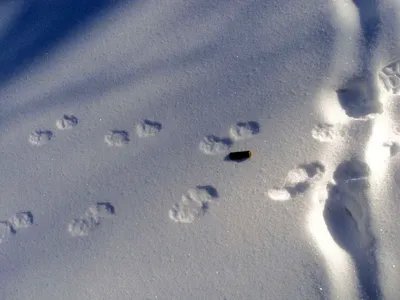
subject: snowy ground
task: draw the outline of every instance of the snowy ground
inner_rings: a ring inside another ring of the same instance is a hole
[[[0,146],[0,299],[126,300],[139,299],[206,299],[234,300],[253,299],[400,299],[400,160],[400,43],[400,3],[396,0],[267,0],[253,1],[247,0],[51,1],[0,1]],[[226,154],[236,150],[252,150],[252,159],[238,163],[226,160]]]

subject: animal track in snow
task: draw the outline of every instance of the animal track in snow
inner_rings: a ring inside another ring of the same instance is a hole
[[[310,162],[312,163],[298,165],[298,167],[289,171],[285,179],[283,187],[279,188],[272,188],[268,190],[266,194],[271,200],[278,201],[286,201],[291,199],[306,192],[310,187],[313,183],[321,179],[325,171],[325,167],[319,162]]]
[[[200,142],[199,147],[200,151],[208,155],[216,155],[220,154],[225,153],[228,151],[232,144],[231,140],[227,138],[219,138],[213,135],[211,135],[204,137],[204,139]]]
[[[32,226],[33,224],[33,215],[31,212],[27,211],[28,212],[19,212],[17,213],[8,220],[9,223],[13,230],[13,231],[17,232],[16,231],[22,228],[28,228]]]
[[[136,125],[136,132],[139,137],[149,137],[157,135],[162,129],[162,124],[158,122],[148,120],[144,120]]]
[[[89,207],[86,213],[86,215],[95,216],[98,218],[107,218],[111,217],[115,215],[115,210],[111,203],[107,202],[100,202],[95,205],[90,207]]]
[[[202,216],[208,211],[210,203],[216,198],[218,197],[216,190],[210,186],[206,186],[204,187],[198,187],[195,189],[190,189],[184,194],[183,194],[180,202],[175,204],[169,211],[169,216],[172,221],[179,223],[191,223],[198,218]]]
[[[105,135],[104,140],[109,147],[122,147],[129,143],[129,141],[130,141],[128,132],[119,130],[112,130],[114,131],[110,131]]]
[[[236,140],[241,140],[250,138],[259,133],[260,129],[260,125],[256,122],[252,121],[247,121],[249,122],[239,122],[235,125],[231,127],[229,132],[232,139],[238,141]]]
[[[7,241],[10,236],[15,234],[21,229],[28,228],[32,226],[33,222],[33,215],[31,212],[27,211],[25,212],[19,212],[7,220],[5,221],[0,221],[0,244]]]
[[[91,219],[73,219],[68,225],[68,231],[71,236],[75,237],[79,237],[88,236],[90,232],[94,230],[98,225],[99,223],[95,221],[97,220]]]
[[[88,208],[83,216],[80,218],[73,219],[68,225],[68,231],[71,236],[76,237],[80,237],[87,236],[100,225],[102,219],[105,218],[114,216],[115,212],[114,207],[110,203],[106,202],[100,202],[95,205]]]
[[[312,137],[317,140],[324,143],[328,143],[333,141],[343,136],[344,135],[344,131],[341,125],[336,125],[325,123],[320,123],[316,125],[315,125],[311,132]]]
[[[67,130],[71,129],[77,125],[78,124],[78,120],[75,116],[71,115],[64,115],[61,119],[56,121],[56,127],[60,130]]]
[[[383,112],[383,108],[382,104],[379,100],[376,89],[372,81],[365,78],[354,78],[346,83],[343,88],[337,91],[338,99],[341,106],[349,117],[359,119],[364,119],[372,117]]]
[[[396,61],[391,63],[382,69],[379,73],[379,77],[383,86],[387,92],[389,92],[393,94],[398,94],[400,91],[400,61]]]
[[[41,131],[43,130],[36,130],[30,134],[28,140],[30,144],[35,146],[39,147],[44,145],[50,141],[53,135],[53,134],[51,131],[47,130]]]

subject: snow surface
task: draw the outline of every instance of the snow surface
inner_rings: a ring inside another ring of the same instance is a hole
[[[1,132],[0,185],[0,300],[143,299],[280,299],[400,299],[400,154],[400,47],[400,2],[396,0],[228,0],[212,1],[186,0],[46,1],[0,1],[0,128]],[[252,158],[242,162],[226,161],[227,152],[251,149]]]

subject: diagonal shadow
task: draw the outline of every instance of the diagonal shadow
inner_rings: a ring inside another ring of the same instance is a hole
[[[39,57],[53,48],[63,39],[69,35],[73,34],[78,28],[92,19],[101,12],[114,6],[124,0],[69,0],[51,1],[41,0],[37,1],[32,0],[25,1],[19,14],[12,23],[8,27],[8,29],[0,39],[0,84],[3,84],[17,75],[31,64]]]
[[[363,162],[355,158],[349,160],[342,162],[337,168],[334,173],[335,184],[328,187],[329,192],[323,214],[327,227],[336,243],[348,253],[354,262],[359,283],[361,298],[370,300],[381,299],[382,294],[379,284],[379,273],[375,250],[376,241],[370,228],[370,210],[367,192],[369,187],[368,178],[370,172],[368,166]]]
[[[201,62],[206,62],[225,57],[224,50],[219,44],[223,36],[229,36],[233,29],[228,26],[207,43],[180,55],[171,55],[166,58],[160,58],[139,64],[133,69],[126,69],[118,70],[117,75],[110,76],[109,70],[114,68],[112,61],[94,74],[78,81],[72,82],[46,94],[46,96],[35,97],[26,102],[27,104],[18,105],[10,110],[7,110],[2,116],[2,124],[6,124],[17,115],[43,110],[47,107],[65,103],[71,99],[75,99],[81,95],[96,97],[117,88],[127,85],[134,85],[155,75],[166,71],[173,72],[179,69],[183,70],[186,68],[191,67]],[[282,51],[291,51],[299,44],[306,43],[308,39],[301,41],[297,40],[293,42],[283,44],[273,49],[269,52],[261,52],[251,55],[243,60],[236,60],[230,67],[230,69],[246,66],[246,70],[251,66],[258,67],[267,63],[269,59],[273,60],[273,57],[279,56]],[[220,84],[225,84],[230,81],[226,78],[222,78]]]

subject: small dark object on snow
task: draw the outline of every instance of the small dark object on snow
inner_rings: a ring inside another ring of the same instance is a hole
[[[241,151],[237,152],[233,152],[229,153],[228,158],[233,161],[243,161],[248,159],[251,158],[252,154],[251,151]]]

